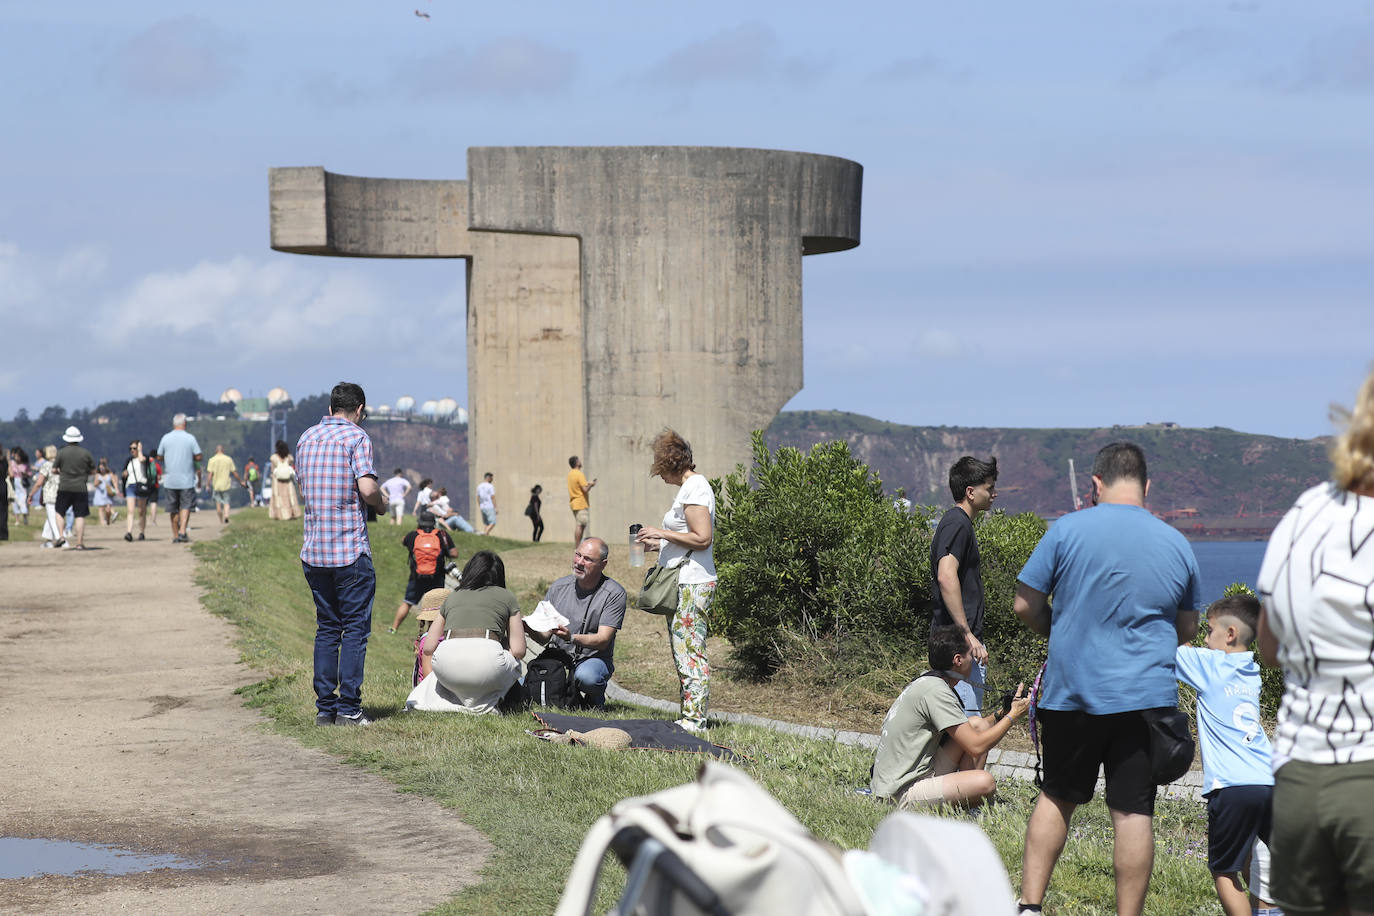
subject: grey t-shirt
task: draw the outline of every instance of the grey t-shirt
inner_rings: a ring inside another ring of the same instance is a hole
[[[890,709],[883,724],[871,781],[871,789],[875,796],[886,799],[899,795],[908,785],[929,775],[944,731],[967,722],[967,715],[957,694],[942,677],[932,675],[918,677],[909,684]]]
[[[90,451],[78,445],[69,444],[58,451],[54,463],[54,470],[59,473],[58,491],[62,492],[87,493],[87,477],[95,471],[95,462]]]
[[[596,633],[602,624],[622,629],[627,603],[626,590],[612,579],[603,576],[600,585],[590,592],[582,593],[573,574],[557,579],[550,587],[545,597],[561,614],[570,620],[568,628],[571,634]],[[601,657],[608,665],[612,664],[614,637],[605,648],[596,650],[574,645],[558,637],[553,637],[549,642],[572,654],[576,663],[594,657]]]

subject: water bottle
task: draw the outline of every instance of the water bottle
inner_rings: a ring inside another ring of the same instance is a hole
[[[642,524],[632,524],[629,528],[629,565],[632,567],[642,567],[645,561],[644,558],[645,551],[644,544],[637,541],[637,536],[642,528]]]

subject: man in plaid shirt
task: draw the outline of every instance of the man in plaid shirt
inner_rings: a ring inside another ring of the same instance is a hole
[[[365,395],[360,385],[341,381],[330,393],[330,414],[304,432],[297,443],[295,465],[304,508],[304,541],[300,556],[306,580],[311,589],[317,612],[317,630],[314,648],[314,687],[317,698],[317,725],[369,725],[361,710],[361,690],[376,580],[368,542],[366,503],[385,513],[388,500],[378,484],[370,439],[359,425],[366,418]]]

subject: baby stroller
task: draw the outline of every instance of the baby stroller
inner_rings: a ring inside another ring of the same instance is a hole
[[[704,764],[696,782],[651,795],[621,801],[589,830],[573,866],[555,916],[590,916],[604,854],[611,850],[629,871],[624,893],[611,913],[617,916],[758,916],[763,913],[808,916],[867,916],[878,913],[929,916],[1009,916],[1015,912],[1014,896],[1000,859],[982,831],[970,824],[900,812],[889,815],[875,831],[868,851],[841,852],[811,835],[791,814],[741,771],[710,760]]]

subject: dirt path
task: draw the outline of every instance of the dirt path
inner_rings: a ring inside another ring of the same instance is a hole
[[[480,835],[434,803],[395,791],[390,784],[260,728],[260,721],[232,692],[257,678],[237,661],[230,625],[201,609],[192,582],[194,559],[184,546],[173,545],[164,519],[142,544],[122,541],[123,526],[87,528],[87,552],[43,550],[36,543],[13,543],[0,551],[0,835],[107,843],[204,862],[193,870],[162,870],[129,877],[79,877],[0,880],[0,909],[6,912],[139,913],[415,913],[430,908],[473,881],[490,848]],[[201,511],[193,538],[215,537],[213,515]]]

